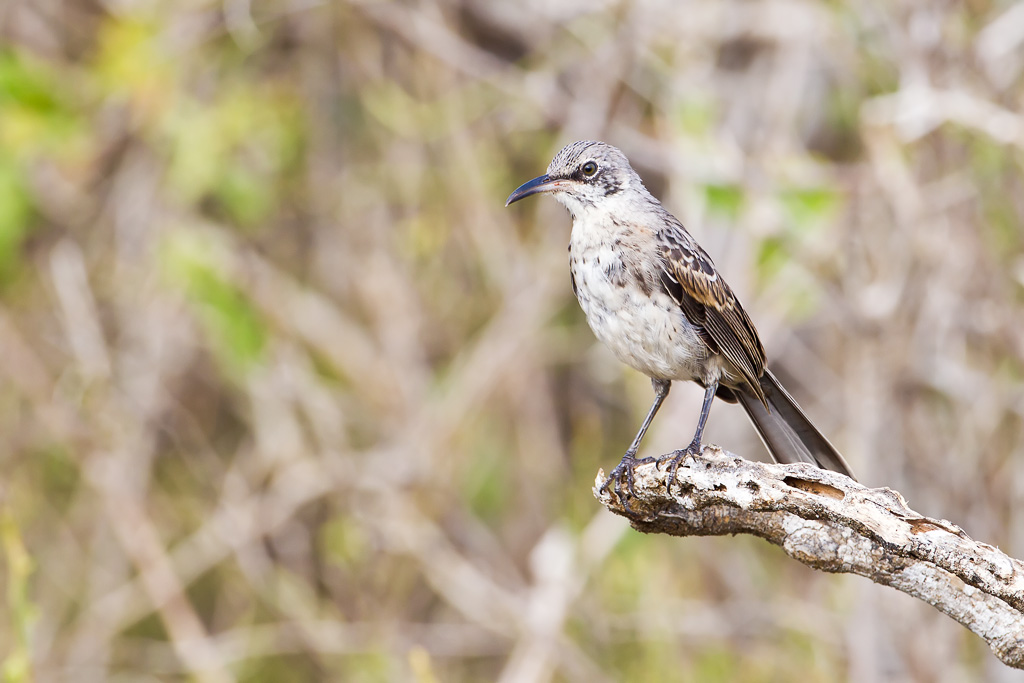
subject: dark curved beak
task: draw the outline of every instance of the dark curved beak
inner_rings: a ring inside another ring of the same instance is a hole
[[[535,194],[552,191],[559,187],[559,183],[558,179],[553,179],[545,174],[529,181],[523,184],[511,193],[505,204],[506,207],[519,200]]]

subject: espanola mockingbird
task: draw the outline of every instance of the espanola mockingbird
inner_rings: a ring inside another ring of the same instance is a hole
[[[598,141],[577,141],[560,150],[545,173],[519,187],[508,198],[505,206],[536,193],[549,193],[569,210],[573,220],[569,249],[572,288],[594,333],[621,361],[651,377],[655,400],[628,450],[601,489],[614,481],[616,494],[629,507],[622,493],[623,478],[632,496],[633,469],[639,444],[675,380],[691,380],[706,388],[694,438],[686,450],[671,455],[671,481],[682,458],[698,451],[713,397],[742,405],[775,461],[783,463],[806,462],[853,477],[843,457],[815,427],[766,366],[765,352],[753,323],[709,257],[679,221],[651,195],[620,149]]]

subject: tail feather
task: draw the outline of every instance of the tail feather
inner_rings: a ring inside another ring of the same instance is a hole
[[[752,392],[736,391],[736,396],[754,425],[770,453],[777,462],[784,463],[805,462],[855,478],[844,458],[812,424],[795,401],[767,368],[759,381],[768,407]]]

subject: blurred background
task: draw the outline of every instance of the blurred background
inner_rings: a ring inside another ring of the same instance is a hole
[[[616,465],[653,397],[647,378],[621,365],[595,341],[569,289],[567,213],[549,198],[502,208],[509,191],[542,172],[562,144],[588,137],[621,146],[651,188],[708,249],[757,323],[774,369],[867,485],[897,488],[920,513],[954,520],[977,538],[1024,557],[1024,51],[1024,5],[1003,2],[523,1],[7,0],[0,5],[0,358],[0,662],[7,681],[792,681],[1019,681],[976,636],[924,604],[861,578],[814,573],[757,539],[642,537],[592,499],[595,474]],[[699,386],[677,384],[645,443],[646,455],[665,453],[690,441],[702,395]],[[768,457],[738,407],[715,404],[706,439],[752,459]]]

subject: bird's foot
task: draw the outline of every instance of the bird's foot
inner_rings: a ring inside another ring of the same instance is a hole
[[[662,463],[669,463],[669,475],[666,482],[666,486],[667,490],[671,490],[672,485],[675,483],[676,475],[679,466],[687,457],[698,455],[701,451],[701,445],[698,441],[693,441],[684,449],[675,451],[662,457],[657,460],[657,465],[660,469]]]
[[[634,485],[634,469],[637,464],[653,462],[653,458],[636,459],[634,451],[627,451],[618,465],[611,471],[610,475],[598,489],[599,494],[603,493],[612,485],[616,497],[626,511],[631,514],[636,514],[629,502],[629,498],[635,498]],[[623,487],[628,496],[624,494]],[[625,487],[622,486],[625,480]]]

